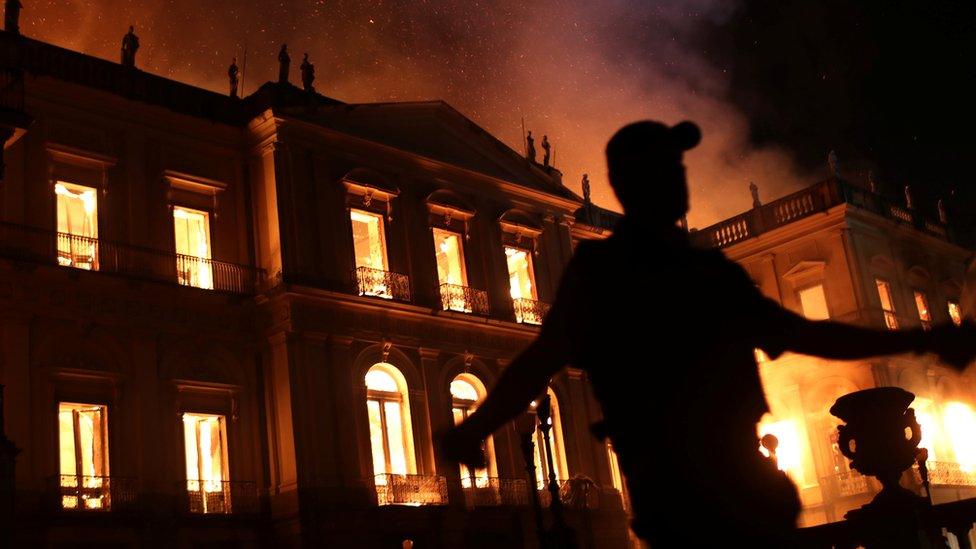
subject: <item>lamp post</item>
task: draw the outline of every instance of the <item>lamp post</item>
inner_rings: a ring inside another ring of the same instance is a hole
[[[533,512],[536,529],[540,547],[547,547],[546,536],[543,522],[541,505],[536,487],[537,483],[534,461],[534,436],[536,428],[536,415],[531,412],[525,412],[516,421],[516,430],[520,439],[528,482],[527,488]]]
[[[560,489],[555,471],[550,433],[552,429],[551,406],[551,397],[547,394],[540,400],[536,410],[540,429],[543,435],[543,439],[549,476],[548,488],[551,498],[550,506],[553,517],[553,524],[550,539],[553,547],[564,548],[576,547],[574,540],[574,534],[565,521],[564,511],[560,495]]]

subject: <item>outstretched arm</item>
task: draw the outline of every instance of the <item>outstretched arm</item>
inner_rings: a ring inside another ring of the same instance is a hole
[[[441,438],[440,445],[443,455],[448,459],[472,466],[482,466],[485,459],[481,443],[486,437],[527,409],[531,400],[543,392],[550,378],[569,361],[568,343],[551,331],[543,330],[539,337],[505,369],[497,383],[477,410],[460,425],[448,432]]]
[[[569,357],[566,351],[566,342],[557,340],[551,335],[543,334],[509,365],[485,400],[462,426],[466,433],[479,439],[483,439],[503,425],[526,410],[530,401],[538,396],[545,390],[550,378],[568,362]]]
[[[570,361],[573,353],[570,338],[570,328],[574,315],[580,314],[577,308],[577,296],[581,289],[578,260],[575,256],[564,274],[557,296],[537,338],[507,367],[478,409],[460,425],[445,434],[441,439],[440,448],[445,458],[471,465],[480,465],[485,461],[480,442],[486,437],[527,409],[532,399],[537,397],[545,390],[550,378]]]
[[[950,324],[938,326],[930,330],[915,329],[905,330],[881,330],[828,321],[812,321],[784,309],[773,301],[766,306],[776,310],[769,313],[778,330],[782,330],[782,349],[830,359],[851,360],[891,354],[932,352],[938,355],[942,361],[958,369],[965,368],[976,356],[976,327],[968,322],[959,327]],[[778,354],[775,348],[773,354]]]

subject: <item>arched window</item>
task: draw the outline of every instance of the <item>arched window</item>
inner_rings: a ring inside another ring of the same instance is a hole
[[[551,411],[550,422],[552,426],[550,438],[554,470],[557,480],[564,480],[568,478],[567,469],[561,424],[561,415],[557,399],[552,389],[548,387],[547,392],[551,400]],[[549,476],[548,462],[544,457],[545,442],[543,432],[537,425],[534,455],[537,485],[539,489],[543,489],[548,482]]]
[[[460,374],[449,384],[452,397],[452,412],[455,425],[459,424],[472,414],[483,399],[486,393],[484,386],[475,376],[468,374]],[[489,436],[486,441],[487,468],[482,468],[472,471],[464,465],[460,464],[460,475],[462,486],[467,489],[473,486],[480,488],[488,487],[489,477],[495,474],[495,463],[492,438]]]
[[[387,363],[377,363],[364,375],[367,391],[367,407],[370,430],[370,440],[376,485],[385,485],[389,474],[403,475],[415,473],[416,468],[414,459],[407,386],[402,374],[392,365]]]

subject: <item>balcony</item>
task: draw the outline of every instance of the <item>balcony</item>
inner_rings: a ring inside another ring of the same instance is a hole
[[[410,293],[409,278],[402,274],[365,267],[359,267],[353,271],[357,286],[358,295],[377,297],[405,302],[410,302]]]
[[[873,486],[874,481],[855,471],[848,471],[825,477],[821,479],[821,484],[825,492],[825,496],[832,499],[852,497],[864,494],[874,494],[878,489]]]
[[[186,498],[184,510],[191,514],[251,515],[259,512],[257,489],[255,482],[226,481],[187,480],[184,487]]]
[[[901,225],[910,227],[941,239],[951,240],[944,220],[924,219],[917,210],[911,210],[882,195],[834,178],[806,188],[700,230],[690,233],[691,242],[698,247],[723,248],[750,239],[785,225],[829,210],[841,204],[869,212]]]
[[[962,487],[976,487],[976,471],[969,471],[963,470],[960,464],[951,462],[928,461],[927,464],[930,485],[935,486]],[[921,478],[917,467],[913,467],[912,471],[917,483],[921,484]]]
[[[120,512],[133,509],[136,503],[137,484],[136,479],[121,477],[96,476],[57,475],[49,479],[50,487],[49,493],[53,495],[56,509],[71,512]]]
[[[525,479],[486,478],[476,478],[472,487],[469,479],[461,479],[469,485],[462,487],[467,507],[492,506],[525,506],[529,505],[528,485]]]
[[[541,325],[545,316],[548,312],[550,307],[547,303],[524,298],[513,299],[514,310],[516,322],[526,324]]]
[[[443,309],[448,310],[474,314],[482,316],[488,316],[489,312],[489,308],[487,292],[464,286],[449,284],[441,284],[440,289]]]
[[[581,476],[566,480],[558,480],[559,490],[559,499],[564,507],[583,509],[597,509],[601,507],[601,496],[602,490],[590,479]],[[549,507],[552,502],[551,494],[548,489],[548,480],[545,486],[539,492],[540,503],[544,507]],[[615,497],[619,497],[619,493],[615,490],[610,490]]]
[[[252,294],[263,277],[263,271],[253,267],[208,259],[186,256],[170,252],[45,230],[33,227],[0,222],[0,255],[14,259],[129,276],[134,278],[187,285],[240,294]],[[195,277],[187,273],[196,272]]]
[[[446,504],[448,500],[446,478],[439,476],[385,474],[375,475],[375,481],[378,505],[412,505],[416,506],[425,505],[441,505]]]

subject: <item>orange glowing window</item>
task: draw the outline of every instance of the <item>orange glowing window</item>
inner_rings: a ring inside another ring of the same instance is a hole
[[[927,329],[931,328],[931,323],[932,319],[927,298],[925,294],[919,290],[915,290],[913,293],[918,317],[923,328]]]
[[[898,321],[895,309],[893,303],[890,284],[882,279],[875,279],[877,289],[887,329],[894,330],[898,329]]]
[[[213,289],[213,270],[211,260],[211,249],[209,219],[209,213],[181,207],[173,207],[174,235],[178,280],[180,284],[207,289]]]
[[[350,214],[352,228],[356,267],[364,267],[381,271],[387,271],[388,269],[383,216],[378,214],[356,209],[351,209]]]
[[[469,374],[461,374],[451,382],[450,387],[452,398],[452,413],[455,425],[459,424],[474,412],[486,393],[482,384],[477,378]],[[488,487],[489,469],[495,470],[492,438],[488,437],[486,441],[487,467],[472,471],[464,465],[460,465],[460,475],[462,486],[467,489],[473,486],[480,488]]]
[[[952,301],[947,301],[947,307],[948,313],[953,323],[957,326],[962,325],[962,316],[960,307],[958,302]]]
[[[801,290],[798,293],[803,313],[809,320],[826,320],[830,318],[824,288],[822,284],[818,284]]]
[[[547,392],[551,400],[551,415],[548,423],[552,426],[550,433],[550,444],[552,453],[553,469],[557,480],[564,480],[568,478],[565,452],[563,442],[563,435],[558,402],[554,393],[550,387]],[[535,470],[538,490],[544,489],[549,480],[550,472],[545,452],[545,438],[541,429],[537,425],[534,453]]]
[[[945,431],[956,461],[964,472],[969,473],[976,472],[976,438],[974,434],[976,430],[976,413],[970,405],[960,402],[950,402],[945,405],[943,416]]]
[[[367,411],[370,430],[370,439],[375,481],[376,485],[386,485],[388,481],[387,475],[403,475],[415,473],[415,469],[406,383],[399,371],[392,365],[385,363],[377,363],[366,373],[365,380],[367,395]]]
[[[447,284],[459,286],[467,286],[466,272],[464,263],[462,235],[434,227],[433,232],[439,280],[440,284]]]
[[[607,438],[606,445],[611,476],[611,480],[613,487],[623,494],[625,491],[623,476],[620,468],[618,456],[613,448],[611,441]]]
[[[187,491],[190,501],[190,511],[200,513],[226,513],[229,509],[229,488],[227,483],[229,476],[226,439],[225,417],[221,415],[190,413],[184,413],[182,417],[183,424]]]
[[[61,505],[64,509],[81,510],[106,510],[110,507],[109,489],[109,470],[107,424],[107,408],[101,405],[69,403],[61,402],[58,408],[59,433]]]
[[[97,190],[90,187],[60,181],[55,184],[55,192],[57,203],[58,261],[60,265],[90,270],[97,269],[98,255],[98,235]]]
[[[506,246],[505,250],[510,280],[510,294],[513,299],[525,299],[536,300],[537,296],[531,252],[520,248]]]

